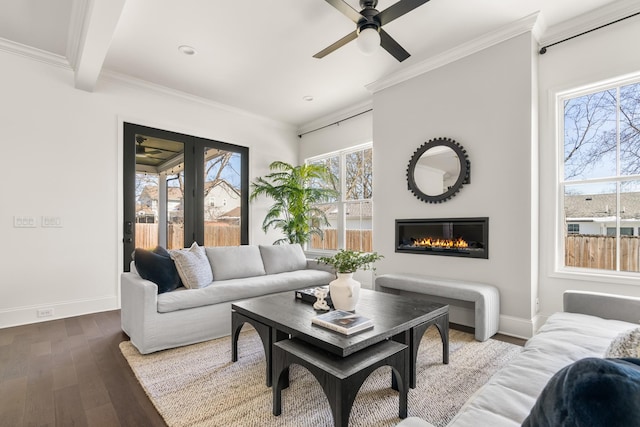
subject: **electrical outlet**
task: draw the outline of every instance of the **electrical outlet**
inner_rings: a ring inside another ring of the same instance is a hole
[[[37,312],[37,317],[39,318],[48,317],[52,317],[54,314],[54,309],[52,308],[45,308],[41,309],[38,309]]]

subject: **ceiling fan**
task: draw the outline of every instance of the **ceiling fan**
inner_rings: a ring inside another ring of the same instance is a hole
[[[356,38],[360,49],[364,54],[369,55],[375,52],[377,46],[381,46],[401,63],[411,55],[391,37],[388,33],[383,30],[382,26],[417,8],[430,0],[401,0],[381,12],[375,9],[379,0],[359,0],[361,11],[356,10],[343,0],[324,0],[356,23],[356,30],[326,48],[314,55],[314,58],[322,58]]]
[[[137,144],[136,147],[136,156],[139,157],[149,156],[157,154],[160,154],[164,151],[156,149],[148,151],[147,150],[147,149],[152,147],[149,147],[143,146],[142,143],[148,139],[140,135],[136,135],[135,139]]]

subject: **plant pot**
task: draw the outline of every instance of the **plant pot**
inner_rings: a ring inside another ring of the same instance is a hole
[[[361,283],[353,279],[353,273],[337,273],[337,279],[334,280],[329,284],[329,288],[332,302],[335,309],[350,311],[354,311],[359,298]]]

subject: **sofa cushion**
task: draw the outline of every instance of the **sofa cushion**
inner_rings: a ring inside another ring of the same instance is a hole
[[[163,294],[158,296],[157,310],[162,313],[233,301],[275,293],[325,285],[336,277],[332,274],[323,270],[307,269],[290,272],[237,279],[232,279],[216,282],[206,288],[194,290],[184,290],[180,288],[175,291]],[[293,301],[294,298],[293,291],[290,296]]]
[[[194,242],[189,249],[175,250],[170,251],[171,257],[174,261],[179,275],[185,287],[191,289],[196,289],[205,287],[212,283],[213,277],[211,267],[207,258],[204,248],[199,246]]]
[[[589,426],[629,426],[638,425],[640,415],[640,359],[618,359],[584,358],[560,370],[550,379],[537,400],[529,415],[523,422],[522,427]]]
[[[169,252],[159,245],[151,251],[137,247],[134,252],[134,259],[135,269],[142,278],[154,282],[158,287],[158,294],[174,290],[181,285],[180,278],[174,262],[171,258]]]
[[[629,357],[640,358],[640,327],[619,334],[610,344],[605,354],[605,357],[614,358]]]
[[[267,274],[274,274],[305,269],[307,264],[306,257],[300,244],[284,244],[280,245],[259,246],[260,251],[265,270]]]
[[[266,275],[260,252],[257,246],[245,245],[241,246],[209,247],[205,248],[206,255],[210,263],[214,281]]]

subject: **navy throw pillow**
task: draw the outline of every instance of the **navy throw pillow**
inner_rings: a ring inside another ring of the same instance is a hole
[[[171,258],[169,252],[161,246],[158,246],[151,251],[144,249],[136,248],[134,254],[134,263],[139,275],[144,279],[151,281],[157,284],[158,288],[158,294],[174,290],[180,286],[181,282],[174,262]]]
[[[634,358],[613,359],[585,358],[571,364],[556,373],[548,382],[522,426],[527,427],[636,427],[640,426],[640,359]]]

